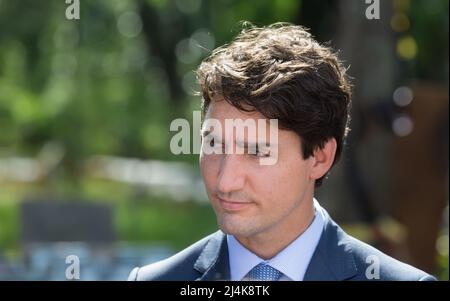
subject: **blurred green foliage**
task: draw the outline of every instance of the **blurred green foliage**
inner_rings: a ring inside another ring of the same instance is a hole
[[[449,281],[449,256],[448,252],[445,254],[438,254],[437,262],[437,266],[435,275],[437,276],[439,280],[445,281]]]
[[[17,252],[19,244],[19,238],[18,215],[18,207],[17,203],[7,202],[0,202],[0,250],[6,250],[9,252]]]

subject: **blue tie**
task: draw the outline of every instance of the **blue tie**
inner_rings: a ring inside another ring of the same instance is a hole
[[[256,266],[251,270],[250,271],[245,278],[246,280],[253,281],[276,281],[280,279],[282,275],[282,273],[276,269],[267,264],[263,262]]]

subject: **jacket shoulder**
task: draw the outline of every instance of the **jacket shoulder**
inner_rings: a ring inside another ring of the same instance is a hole
[[[166,259],[141,267],[135,267],[128,276],[128,281],[159,281],[194,280],[201,275],[193,268],[196,261],[212,234],[198,241],[185,249]]]
[[[353,254],[358,272],[357,276],[353,280],[370,280],[393,281],[435,281],[436,278],[419,269],[395,259],[375,248],[347,234],[347,242],[351,249]]]

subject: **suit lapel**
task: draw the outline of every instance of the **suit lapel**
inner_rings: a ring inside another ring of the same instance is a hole
[[[347,234],[331,219],[326,211],[321,207],[325,217],[324,224],[324,230],[305,274],[304,281],[346,280],[351,278],[357,274],[357,269],[350,245],[348,240],[349,238]]]
[[[197,280],[207,281],[220,280],[230,280],[229,260],[228,255],[228,249],[225,237],[226,237],[222,231],[218,231],[213,234],[206,245],[203,249],[200,255],[194,265],[194,269],[195,269],[202,274]]]

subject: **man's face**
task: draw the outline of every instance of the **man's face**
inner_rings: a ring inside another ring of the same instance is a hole
[[[301,216],[302,204],[307,201],[311,201],[314,188],[314,180],[309,176],[313,164],[311,158],[303,159],[301,149],[301,141],[297,134],[292,131],[278,130],[277,161],[272,165],[261,165],[259,158],[270,155],[265,149],[262,154],[236,154],[235,148],[256,141],[247,141],[252,138],[248,135],[231,134],[227,136],[225,132],[225,119],[254,119],[257,125],[257,119],[266,119],[260,112],[243,112],[221,99],[212,100],[204,119],[216,119],[222,124],[222,142],[217,137],[212,140],[203,138],[200,159],[201,172],[203,177],[207,193],[217,216],[219,227],[226,233],[242,237],[249,237],[273,230],[282,224],[289,227],[291,223],[298,222],[297,216]],[[232,148],[232,153],[212,154],[205,152],[205,146],[220,148],[224,145]],[[266,137],[260,137],[261,133],[257,129],[257,139],[267,140]]]

